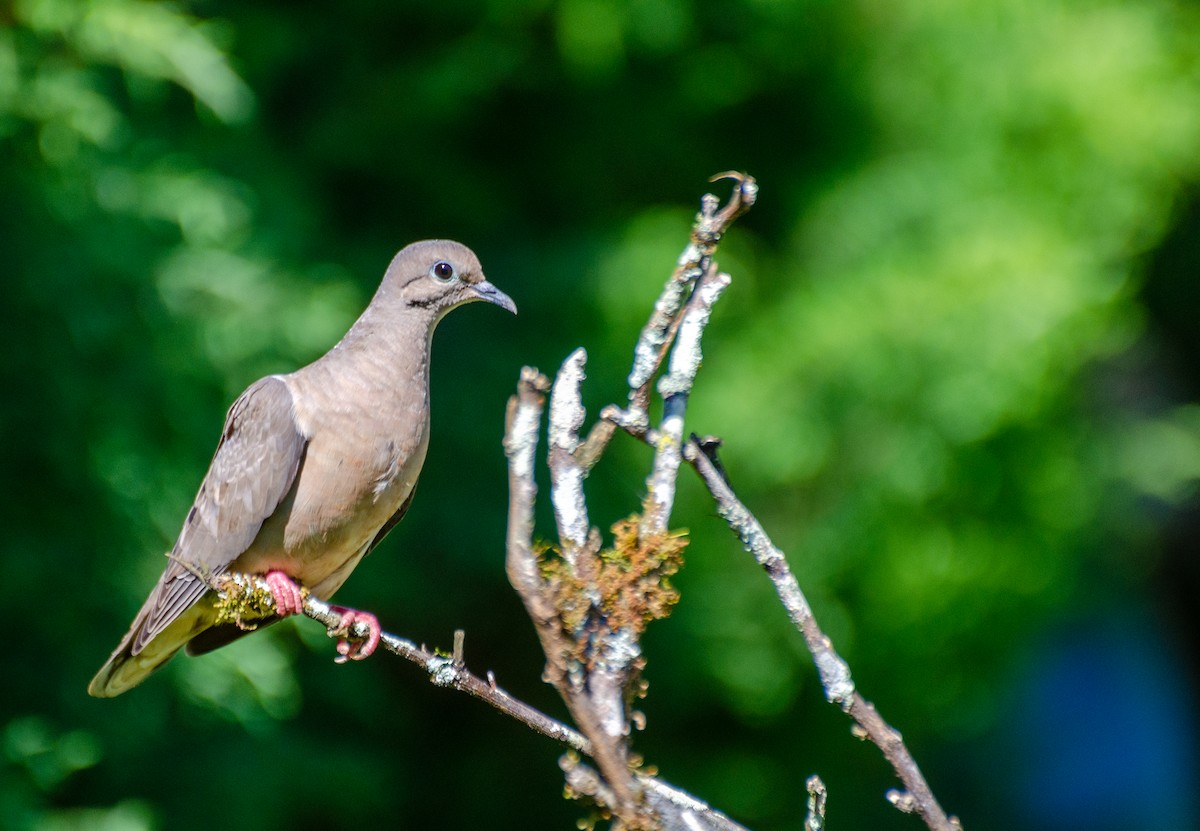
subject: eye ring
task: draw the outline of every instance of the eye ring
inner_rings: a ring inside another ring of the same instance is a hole
[[[430,269],[429,274],[435,279],[441,282],[449,282],[457,277],[456,269],[449,262],[443,261],[437,261]]]

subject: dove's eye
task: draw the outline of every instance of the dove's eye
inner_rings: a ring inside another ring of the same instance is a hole
[[[439,261],[430,268],[430,274],[435,278],[443,282],[447,282],[454,278],[456,274],[454,267],[449,263],[445,261]]]

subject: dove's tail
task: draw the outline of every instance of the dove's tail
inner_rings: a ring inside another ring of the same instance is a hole
[[[193,637],[209,626],[209,617],[204,603],[197,603],[188,608],[163,630],[146,642],[139,652],[133,654],[133,645],[147,620],[149,609],[144,607],[135,620],[129,632],[89,684],[88,694],[100,698],[114,697],[138,685],[154,671],[163,665]]]

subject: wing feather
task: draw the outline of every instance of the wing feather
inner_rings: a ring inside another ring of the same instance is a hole
[[[272,375],[253,384],[231,407],[215,455],[170,556],[171,561],[143,611],[144,619],[133,638],[131,653],[135,655],[198,600],[208,588],[204,578],[222,573],[254,540],[266,519],[271,516],[292,488],[308,443],[296,423],[292,394],[284,379]]]

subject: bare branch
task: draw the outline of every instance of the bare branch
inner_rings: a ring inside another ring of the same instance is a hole
[[[825,815],[827,795],[826,787],[819,776],[813,774],[806,782],[806,788],[808,792],[807,812],[804,824],[804,831],[825,831]]]
[[[600,458],[614,435],[616,428],[615,423],[602,412],[599,420],[594,424],[585,440],[576,450],[576,459],[586,475]]]
[[[845,710],[849,709],[855,689],[848,665],[835,653],[829,640],[820,629],[804,596],[781,551],[775,547],[758,521],[738,499],[726,481],[717,471],[708,456],[701,452],[699,444],[692,438],[684,449],[684,455],[701,476],[717,504],[718,512],[753,554],[775,584],[778,594],[792,622],[801,633],[816,663],[827,698]]]
[[[854,720],[865,736],[878,746],[907,790],[907,793],[889,792],[888,800],[902,810],[918,814],[932,831],[962,831],[958,820],[947,816],[937,801],[898,731],[886,723],[871,704],[856,690],[847,664],[835,651],[829,638],[822,632],[783,554],[772,542],[761,525],[734,493],[727,481],[694,437],[684,446],[684,456],[696,469],[716,503],[718,512],[754,556],[772,581],[783,605],[796,628],[800,631],[817,667],[827,699],[841,707]],[[716,453],[710,444],[708,453]]]
[[[486,680],[469,672],[460,660],[429,650],[410,641],[387,632],[381,632],[380,644],[384,649],[422,668],[435,685],[457,689],[485,702],[537,732],[586,755],[592,754],[591,746],[587,739],[576,731],[527,704],[513,697],[497,685],[491,675]],[[272,605],[273,601],[269,585],[260,576],[234,573],[216,578],[211,585],[217,591],[218,603],[233,609],[232,616],[243,617],[237,610],[246,603]],[[304,590],[303,614],[325,626],[330,637],[342,637],[338,629],[344,615],[330,604],[315,597]],[[365,638],[368,634],[365,624],[357,622],[346,635],[356,638]],[[460,646],[456,633],[456,652]]]
[[[589,752],[607,776],[611,774],[618,801],[611,807],[619,813],[635,811],[637,788],[629,773],[621,726],[614,729],[590,704],[577,660],[572,660],[576,645],[565,632],[554,588],[542,577],[532,541],[535,497],[534,463],[545,393],[551,387],[544,375],[529,367],[523,369],[516,394],[509,402],[504,446],[509,459],[510,503],[507,555],[507,573],[532,619],[547,660],[544,678],[555,686],[592,745]],[[570,407],[570,378],[560,383],[557,433],[558,452],[553,459],[574,465],[570,457],[576,426]],[[576,360],[566,363],[566,374],[582,379],[582,353],[577,353]],[[557,471],[551,471],[557,482],[563,480]],[[562,525],[561,515],[561,506],[555,505]]]
[[[677,790],[662,787],[662,781],[652,777],[641,777],[646,793],[646,803],[654,814],[657,828],[667,831],[747,831],[745,828],[705,803]],[[601,805],[608,806],[615,797],[605,781],[594,769],[581,763],[577,757],[566,755],[560,759],[560,766],[564,773],[569,790],[573,796],[589,798]]]
[[[420,667],[434,685],[464,692],[537,732],[583,755],[592,756],[592,743],[577,731],[513,696],[498,685],[490,671],[482,678],[468,670],[462,660],[463,630],[455,630],[454,650],[450,656],[431,651],[408,640],[385,631],[381,633],[380,645],[386,650]],[[688,813],[698,816],[704,823],[696,827],[718,831],[746,831],[698,799],[655,776],[638,773],[634,775],[657,810],[663,810],[665,815]],[[229,605],[232,614],[248,606],[262,609],[265,614],[273,603],[270,587],[260,576],[235,573],[214,578],[208,582],[218,594],[218,603]],[[355,623],[349,633],[339,632],[343,614],[330,604],[314,597],[304,590],[303,614],[325,626],[331,638],[345,636],[365,638],[368,634],[363,623]],[[693,826],[663,824],[666,829],[689,828]]]
[[[633,367],[628,379],[629,389],[628,421],[635,429],[640,426],[644,429],[649,426],[647,410],[650,382],[659,369],[679,325],[678,314],[696,281],[708,270],[712,256],[724,232],[733,221],[752,207],[757,197],[758,188],[754,178],[734,171],[716,175],[711,181],[734,179],[735,189],[728,203],[719,210],[717,197],[706,193],[692,229],[690,241],[679,258],[675,269],[655,304],[651,318],[644,327],[635,346]]]
[[[682,547],[667,531],[680,459],[687,396],[700,361],[699,336],[729,276],[718,274],[710,261],[725,227],[753,204],[758,189],[752,178],[730,173],[738,185],[724,209],[713,195],[705,195],[689,243],[638,341],[630,383],[629,409],[607,408],[582,444],[577,434],[584,417],[579,391],[586,355],[579,349],[562,364],[551,401],[549,462],[554,505],[564,560],[574,574],[573,601],[558,596],[563,584],[543,587],[542,596],[554,596],[559,608],[586,600],[590,604],[586,618],[560,614],[561,626],[538,627],[548,659],[546,678],[559,690],[584,734],[592,741],[602,786],[589,790],[610,805],[623,823],[632,827],[647,823],[643,792],[629,772],[630,697],[644,661],[638,639],[647,619],[664,615],[675,597],[664,577],[678,565],[668,565]],[[608,446],[618,424],[656,442],[658,450],[634,546],[645,570],[647,562],[663,564],[654,591],[639,583],[644,572],[627,571],[615,595],[602,596],[598,536],[589,527],[581,482]],[[663,390],[667,400],[663,427],[655,431],[649,424],[648,408],[649,385],[682,326],[685,330],[684,342],[676,349]],[[649,592],[645,598],[630,602],[629,593]]]
[[[820,628],[784,557],[749,510],[737,499],[716,456],[717,440],[683,439],[683,416],[702,355],[699,343],[713,306],[731,278],[718,272],[712,258],[724,229],[754,203],[758,189],[752,178],[729,174],[739,183],[724,209],[711,194],[705,196],[688,244],[636,344],[627,408],[605,407],[600,421],[581,444],[577,433],[584,420],[580,391],[586,354],[579,349],[565,361],[555,384],[551,408],[550,463],[556,519],[566,562],[579,581],[575,588],[589,599],[591,613],[600,611],[595,536],[588,524],[582,481],[608,445],[618,427],[656,448],[639,530],[641,540],[666,534],[673,505],[679,465],[685,457],[697,470],[715,500],[719,512],[771,578],[786,611],[812,655],[827,698],[852,716],[858,732],[877,744],[907,790],[888,792],[887,799],[900,810],[919,814],[932,831],[961,831],[958,821],[945,815],[900,736],[856,690],[849,667]],[[521,390],[510,405],[507,441],[513,487],[509,544],[510,576],[534,619],[548,659],[546,678],[557,687],[592,746],[598,772],[569,757],[562,762],[569,788],[610,808],[624,827],[706,828],[687,811],[659,809],[649,778],[628,772],[628,715],[625,696],[642,660],[637,634],[640,629],[610,627],[605,618],[576,624],[572,640],[550,582],[540,578],[532,547],[532,451],[540,418],[545,379],[534,385],[523,374]],[[664,400],[663,422],[656,431],[648,423],[649,386],[674,342],[669,368],[657,387]],[[817,831],[824,827],[825,789],[818,777],[810,778],[806,830]],[[533,417],[521,422],[522,402]],[[582,634],[588,645],[584,654],[577,651]],[[513,559],[528,562],[514,568]]]
[[[656,777],[637,773],[636,777],[644,792],[647,806],[658,819],[664,831],[747,831],[744,827],[704,802]]]
[[[576,451],[580,444],[578,433],[585,417],[580,388],[585,377],[586,351],[579,347],[564,361],[552,388],[549,415],[549,465],[551,473],[551,494],[564,558],[575,573],[580,573],[576,562],[579,552],[587,547],[590,528],[582,484],[586,474],[585,468],[576,460]]]
[[[534,466],[545,393],[549,388],[549,380],[534,368],[527,367],[522,370],[517,394],[510,398],[506,413],[505,450],[509,460],[509,487],[510,499],[507,544],[506,568],[510,582],[518,592],[539,631],[554,619],[554,606],[541,592],[541,581],[532,542],[537,487],[534,477]]]
[[[583,597],[561,597],[560,586],[542,576],[532,543],[534,495],[533,463],[545,392],[550,387],[545,377],[528,367],[522,372],[517,395],[510,400],[505,445],[510,464],[510,516],[508,542],[508,574],[529,613],[547,659],[544,678],[557,689],[592,747],[589,755],[595,760],[616,800],[608,805],[619,816],[635,824],[640,813],[640,787],[629,770],[624,692],[630,669],[641,656],[635,638],[594,637],[597,633],[567,625],[559,602],[594,604],[598,591],[594,584],[598,543],[592,546],[582,494],[582,473],[572,454],[578,445],[577,429],[583,418],[578,387],[582,380],[585,355],[580,349],[565,362],[556,384],[552,412],[550,464],[556,515],[562,534],[564,553],[570,548],[571,559],[564,558]],[[583,615],[576,627],[589,627],[591,615]],[[588,666],[582,662],[581,644],[588,646]]]
[[[626,432],[651,444],[655,444],[658,439],[658,431],[649,426],[649,417],[647,413],[634,414],[615,405],[610,404],[601,409],[600,415],[601,419]],[[601,432],[598,425],[592,432],[597,433]]]
[[[668,791],[658,787],[663,783],[655,777],[643,781],[648,806],[661,823],[661,827],[667,831],[747,831],[744,827],[705,803],[678,791]]]
[[[700,280],[682,315],[677,337],[671,354],[668,373],[660,379],[658,390],[664,401],[663,417],[654,446],[656,450],[652,473],[647,480],[647,494],[642,521],[643,534],[663,533],[667,530],[674,501],[676,481],[681,458],[685,410],[695,377],[701,362],[701,335],[710,318],[713,305],[730,282],[729,274],[717,273],[715,265],[710,259],[709,269]]]

